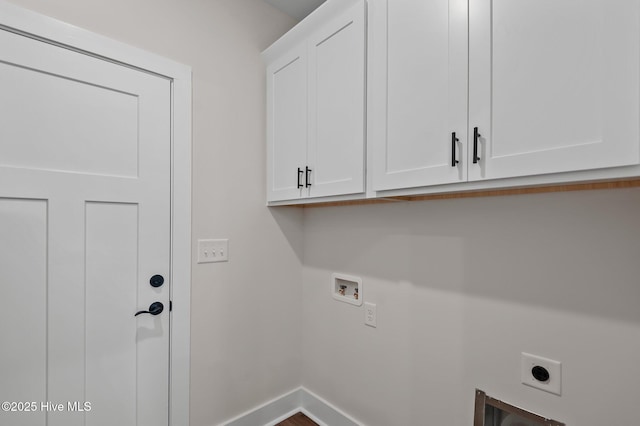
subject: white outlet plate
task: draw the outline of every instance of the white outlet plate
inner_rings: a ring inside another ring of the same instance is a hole
[[[365,311],[365,324],[372,327],[377,327],[377,308],[376,304],[366,302],[364,303]]]
[[[558,395],[561,395],[561,384],[562,380],[561,369],[561,362],[523,352],[521,355],[521,380],[523,384],[548,392]],[[549,373],[549,379],[543,382],[536,379],[532,373],[532,369],[536,366],[540,366],[546,369]]]
[[[197,263],[203,263],[226,262],[228,261],[228,239],[200,239],[198,242],[198,256]]]

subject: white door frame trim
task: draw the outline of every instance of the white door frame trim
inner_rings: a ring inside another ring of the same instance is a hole
[[[189,426],[190,332],[191,243],[191,68],[159,56],[23,8],[0,0],[0,28],[18,33],[128,66],[167,77],[172,81],[171,197],[171,299],[173,303],[170,338],[170,426]]]

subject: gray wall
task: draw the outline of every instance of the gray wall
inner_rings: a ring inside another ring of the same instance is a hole
[[[304,352],[303,385],[369,426],[408,425],[472,425],[474,388],[574,426],[628,425],[638,423],[640,361],[640,189],[631,189],[432,201],[394,204],[305,209],[304,222]],[[561,398],[520,384],[520,353],[525,351],[563,362],[563,392]],[[329,290],[332,271],[363,277],[364,299],[377,304],[377,329],[364,326],[364,309],[331,299]]]

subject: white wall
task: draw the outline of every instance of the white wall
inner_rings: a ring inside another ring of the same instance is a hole
[[[258,54],[296,23],[292,19],[259,0],[11,0],[16,4],[189,65],[193,68],[193,238],[230,238],[230,262],[226,264],[193,265],[191,426],[214,425],[292,389],[300,383],[300,340],[301,260],[296,252],[302,245],[302,212],[298,209],[271,211],[265,207],[264,163],[265,105],[264,67]]]
[[[640,189],[617,190],[432,201],[425,202],[305,209],[304,247],[304,354],[303,385],[369,426],[410,425],[440,425],[463,426],[472,424],[474,388],[479,388],[496,397],[575,426],[617,426],[638,424],[640,357]],[[522,350],[563,362],[563,392],[561,398],[520,384],[519,369]],[[334,270],[363,277],[365,301],[377,303],[377,329],[364,326],[364,309],[331,299],[330,276]]]

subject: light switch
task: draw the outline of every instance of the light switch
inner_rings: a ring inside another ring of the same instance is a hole
[[[228,239],[198,239],[198,258],[197,263],[203,263],[226,262],[228,261]]]

